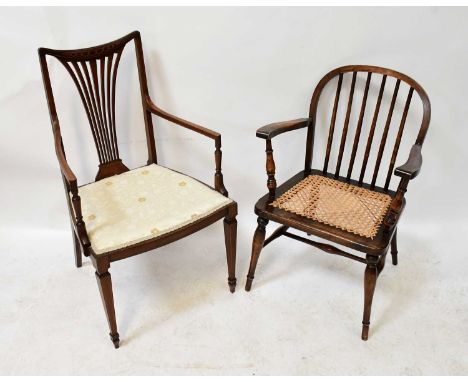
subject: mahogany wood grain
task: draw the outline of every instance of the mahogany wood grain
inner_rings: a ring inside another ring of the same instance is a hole
[[[405,207],[405,195],[409,181],[419,174],[422,163],[421,149],[429,126],[431,111],[429,99],[423,88],[411,78],[399,72],[382,67],[358,65],[350,65],[335,69],[325,75],[318,83],[313,93],[310,105],[308,118],[270,124],[257,130],[256,136],[266,140],[267,148],[267,184],[269,192],[257,201],[254,211],[258,217],[258,225],[253,238],[251,260],[245,289],[250,291],[262,247],[283,236],[309,244],[328,253],[342,256],[366,264],[364,276],[364,306],[361,339],[367,340],[369,332],[371,308],[377,277],[384,270],[387,251],[391,250],[393,264],[397,265],[397,225]],[[278,198],[309,175],[320,175],[363,188],[389,195],[392,199],[384,220],[373,238],[364,237],[319,222],[272,206],[272,199]],[[279,186],[274,182],[274,160],[271,139],[278,134],[297,129],[302,127],[307,127],[306,151],[304,169]],[[337,78],[336,87],[326,145],[324,163],[322,169],[312,168],[317,118],[317,111],[322,92],[326,85]],[[395,169],[395,165],[412,99],[414,94],[418,95],[422,105],[422,117],[416,141],[411,150],[407,161]],[[383,162],[394,110],[402,82],[409,86],[408,93],[391,154],[384,185],[380,186],[377,182],[380,167]],[[377,128],[383,98],[387,81],[390,77],[395,79],[390,105],[381,136],[371,181],[366,183],[364,178]],[[342,176],[340,172],[344,162],[346,143],[349,132],[357,76],[361,73],[367,75],[346,175]],[[338,151],[337,164],[333,174],[328,171],[329,163],[335,135],[340,136],[336,132],[340,95],[345,75],[352,75],[348,99]],[[371,97],[369,89],[372,85],[372,78],[380,82],[367,138],[363,136],[365,114]],[[289,229],[295,229],[365,254],[365,258],[353,254],[327,243],[317,242],[292,233]],[[356,164],[359,145],[364,139],[366,143],[363,153],[363,159],[358,179],[353,179],[352,175]],[[269,221],[280,223],[279,227],[265,240],[266,226]],[[398,188],[394,191],[389,188],[390,182],[393,175],[399,178]]]
[[[214,189],[225,196],[229,195],[223,183],[222,164],[221,137],[219,133],[170,114],[157,107],[152,101],[149,94],[140,32],[135,31],[119,39],[106,44],[84,49],[62,50],[39,48],[39,58],[54,139],[55,149],[63,180],[72,226],[76,267],[82,267],[82,255],[89,256],[96,270],[96,276],[110,330],[111,339],[115,347],[119,347],[120,341],[116,322],[111,277],[108,271],[111,263],[152,250],[183,238],[224,218],[225,241],[228,270],[228,283],[230,291],[234,292],[236,284],[235,272],[237,223],[237,204],[233,201],[222,208],[183,227],[154,238],[116,250],[97,255],[93,251],[83,218],[77,178],[67,162],[49,72],[47,57],[54,57],[65,67],[76,87],[87,117],[97,152],[99,162],[96,180],[130,171],[120,158],[116,126],[116,110],[117,76],[120,60],[127,43],[134,41],[137,66],[147,143],[148,157],[147,164],[158,163],[152,115],[156,115],[214,140],[215,152]]]

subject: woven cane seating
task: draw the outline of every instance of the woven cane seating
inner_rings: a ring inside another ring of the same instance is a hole
[[[368,238],[374,238],[390,205],[391,199],[389,195],[376,192],[318,175],[310,175],[275,200],[271,205],[334,227]]]
[[[351,65],[338,68],[325,75],[316,86],[311,100],[308,117],[266,125],[257,130],[256,135],[266,142],[266,168],[268,193],[258,200],[255,206],[258,224],[253,237],[251,259],[245,289],[250,292],[261,250],[273,241],[281,237],[294,239],[334,255],[339,255],[366,265],[364,276],[364,305],[361,338],[367,341],[369,332],[371,308],[377,278],[384,268],[387,253],[391,252],[393,265],[397,265],[397,226],[406,204],[405,197],[409,182],[419,174],[422,163],[421,149],[429,126],[431,109],[429,99],[423,88],[410,77],[390,69],[372,66]],[[304,169],[277,186],[276,176],[276,166],[274,159],[272,141],[276,136],[299,129],[307,129]],[[266,227],[270,221],[278,223],[278,227],[267,238]],[[398,154],[405,151],[409,153],[406,162]],[[300,234],[301,232],[322,239],[318,241]],[[316,151],[316,146],[322,144],[324,149]],[[405,164],[398,167],[399,161]],[[352,252],[344,251],[348,247]]]

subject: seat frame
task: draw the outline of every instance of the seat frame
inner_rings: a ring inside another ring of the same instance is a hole
[[[390,69],[380,67],[363,65],[350,65],[335,69],[324,76],[316,87],[311,101],[309,117],[270,124],[258,129],[256,136],[266,140],[266,168],[268,193],[258,200],[255,206],[258,225],[253,237],[251,259],[245,289],[250,292],[261,250],[275,239],[284,236],[308,244],[331,254],[342,256],[366,265],[364,277],[364,307],[361,338],[367,341],[369,332],[371,307],[377,278],[384,268],[387,253],[390,248],[393,264],[397,266],[397,225],[406,204],[405,195],[409,181],[419,174],[422,163],[421,148],[425,138],[429,124],[431,111],[429,99],[423,88],[415,81],[406,75]],[[389,209],[375,237],[370,239],[273,206],[272,202],[309,175],[318,175],[375,191],[390,195],[392,199]],[[362,182],[370,152],[366,148],[360,180],[353,180],[351,176],[366,104],[370,80],[373,72],[383,76],[367,146],[370,149],[387,75],[397,79],[392,101],[380,147],[372,183],[369,184]],[[275,164],[271,140],[277,135],[302,128],[307,128],[305,168],[278,187],[275,177]],[[311,168],[313,152],[317,106],[323,89],[334,77],[339,77],[331,121],[324,168],[320,170]],[[412,96],[415,90],[422,101],[423,114],[419,133],[405,164],[394,169],[394,173],[400,180],[397,190],[393,191],[388,188]],[[410,87],[392,156],[385,186],[380,188],[375,184],[399,86],[401,81],[406,82]],[[367,72],[367,78],[357,130],[354,142],[353,152],[346,177],[340,176],[340,172],[357,72]],[[328,172],[328,166],[342,81],[344,73],[352,73],[353,77],[335,174]],[[364,258],[345,251],[330,244],[314,241],[290,232],[292,228],[365,254]],[[266,239],[266,227],[270,220],[282,224]]]
[[[221,145],[221,137],[219,133],[170,114],[156,106],[149,96],[141,38],[139,31],[135,31],[119,39],[105,44],[83,49],[63,50],[39,48],[38,51],[43,80],[52,127],[56,152],[63,180],[71,223],[76,267],[82,267],[82,255],[89,257],[96,271],[96,277],[110,331],[110,337],[116,349],[120,346],[120,338],[117,327],[114,305],[111,276],[109,270],[112,262],[134,256],[166,245],[190,235],[223,218],[228,271],[228,284],[231,292],[235,292],[236,280],[235,274],[237,223],[237,203],[233,201],[210,214],[180,228],[151,239],[122,248],[96,255],[91,245],[83,218],[77,178],[67,162],[48,68],[47,56],[55,57],[62,63],[71,76],[77,87],[89,121],[100,162],[96,180],[102,179],[129,171],[120,158],[115,131],[115,93],[118,64],[123,50],[128,42],[134,41],[147,142],[148,154],[147,164],[158,164],[157,159],[152,115],[155,115],[214,140],[215,146],[214,156],[215,162],[214,187],[207,186],[227,197],[228,193],[224,185],[221,167],[222,158]]]

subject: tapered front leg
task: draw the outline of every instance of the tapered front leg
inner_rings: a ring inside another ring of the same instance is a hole
[[[386,252],[383,256],[382,254],[377,264],[377,275],[378,277],[383,270],[385,266],[386,258],[386,254],[387,256]]]
[[[364,309],[362,325],[362,340],[366,341],[368,339],[368,335],[370,323],[370,319],[371,309],[378,273],[378,256],[366,255],[367,264],[364,277]]]
[[[250,291],[256,268],[259,256],[264,244],[266,232],[266,225],[270,222],[266,219],[259,217],[257,220],[258,224],[257,228],[254,234],[252,246],[252,251],[250,265],[247,277],[247,280],[245,288],[246,291]]]
[[[236,265],[236,252],[237,230],[237,222],[236,217],[237,213],[237,209],[234,210],[224,219],[224,224],[225,242],[227,259],[228,271],[228,283],[231,293],[234,293],[236,285],[235,269]]]
[[[393,265],[397,265],[398,264],[398,260],[397,239],[397,231],[396,229],[391,242],[391,247],[392,261]]]
[[[117,328],[113,296],[111,275],[108,271],[109,267],[109,263],[100,262],[98,259],[95,265],[96,267],[96,271],[95,273],[97,282],[101,296],[109,327],[110,331],[110,336],[115,348],[119,348],[119,333],[117,332]]]
[[[72,233],[74,246],[75,260],[75,264],[77,268],[78,268],[82,266],[82,255],[81,246],[79,240],[73,227],[72,225],[71,230],[72,228]]]

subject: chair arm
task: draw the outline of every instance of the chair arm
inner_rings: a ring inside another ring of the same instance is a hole
[[[75,175],[69,166],[64,153],[63,149],[62,140],[60,132],[60,126],[58,120],[55,120],[52,122],[54,139],[55,150],[58,160],[61,171],[67,183],[71,190],[73,189],[77,189],[77,179]]]
[[[173,115],[161,109],[154,104],[148,96],[146,99],[146,106],[147,110],[154,114],[158,116],[174,123],[178,125],[189,129],[203,135],[215,140],[220,140],[221,135],[219,133],[199,125],[193,123]]]
[[[215,165],[214,188],[223,195],[227,197],[228,196],[228,192],[225,187],[223,181],[223,176],[221,168],[222,157],[221,146],[221,134],[173,115],[161,109],[154,104],[148,96],[146,99],[146,106],[147,110],[156,115],[174,123],[208,137],[215,141]]]
[[[421,145],[416,144],[412,146],[408,159],[405,164],[396,168],[394,173],[398,176],[407,179],[413,179],[419,174],[422,164]]]
[[[309,124],[310,118],[301,118],[297,119],[288,121],[280,122],[269,124],[260,128],[256,132],[256,136],[263,139],[271,139],[276,136],[283,133],[305,127]]]
[[[66,197],[69,198],[69,191],[72,194],[71,205],[69,203],[71,217],[74,225],[76,226],[78,235],[83,245],[83,249],[86,255],[90,244],[90,243],[85,224],[83,220],[81,204],[81,199],[78,192],[77,179],[75,175],[69,166],[64,153],[60,131],[60,126],[58,120],[54,119],[52,123],[55,147],[56,154],[58,159],[61,171],[66,183]]]

